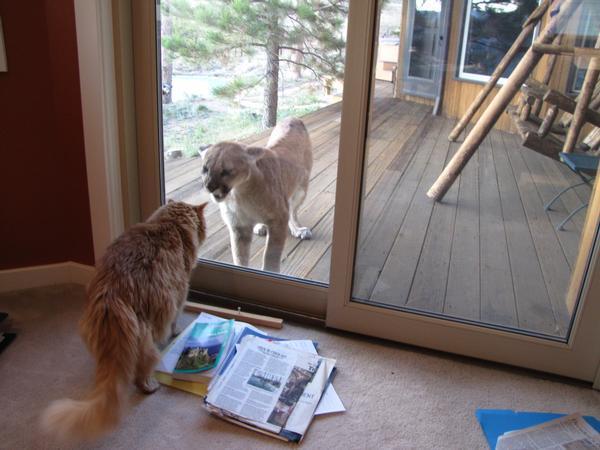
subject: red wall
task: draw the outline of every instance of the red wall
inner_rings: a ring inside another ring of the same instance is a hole
[[[8,67],[8,73],[0,72],[0,269],[70,261],[93,265],[94,261],[86,174],[73,0],[0,0],[0,15],[3,25]]]

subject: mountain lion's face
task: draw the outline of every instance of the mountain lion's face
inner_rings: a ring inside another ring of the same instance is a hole
[[[249,166],[251,159],[243,146],[232,142],[222,142],[212,146],[202,153],[203,161],[203,165],[201,171],[201,180],[204,186],[211,195],[212,199],[217,202],[223,201],[234,187],[241,182],[245,181],[249,175]]]

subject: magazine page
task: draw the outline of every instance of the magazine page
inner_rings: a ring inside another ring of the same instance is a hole
[[[331,383],[327,383],[325,389],[314,413],[314,415],[321,415],[347,411]],[[312,340],[290,340],[288,341],[277,341],[276,343],[280,345],[315,354],[317,354],[317,351]],[[301,401],[308,401],[307,396],[303,396]]]
[[[529,428],[506,433],[498,438],[496,449],[503,450],[553,449],[551,450],[568,449],[600,449],[600,434],[584,420],[580,414],[572,414]]]
[[[155,369],[160,372],[171,374],[182,352],[186,342],[190,334],[196,323],[198,323],[202,320],[199,316],[182,331],[169,345],[164,351],[160,360]]]
[[[319,366],[315,374],[303,390],[301,396],[296,402],[295,408],[288,415],[287,419],[283,426],[286,431],[299,434],[304,435],[311,422],[326,386],[330,383],[330,378],[335,366],[335,360],[327,358],[321,358]]]
[[[316,355],[291,349],[285,349],[267,340],[249,335],[239,346],[239,350],[228,369],[210,391],[206,400],[208,404],[257,423],[263,424],[274,432],[285,424],[305,389],[319,368],[320,358]]]

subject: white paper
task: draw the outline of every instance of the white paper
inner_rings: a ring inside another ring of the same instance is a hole
[[[532,449],[559,450],[565,449],[578,450],[600,449],[600,434],[584,420],[580,414],[572,414],[535,426],[525,429],[508,432],[499,437],[496,448],[498,450],[528,450]]]

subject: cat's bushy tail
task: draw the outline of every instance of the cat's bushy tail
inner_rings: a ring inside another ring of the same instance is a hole
[[[97,365],[94,387],[85,400],[64,399],[55,401],[42,413],[41,424],[44,431],[62,440],[79,440],[93,438],[111,429],[119,422],[125,387],[134,375],[137,358],[139,327],[137,319],[133,311],[119,299],[111,299],[107,301],[91,301],[80,324],[82,335],[92,353],[96,357]]]

